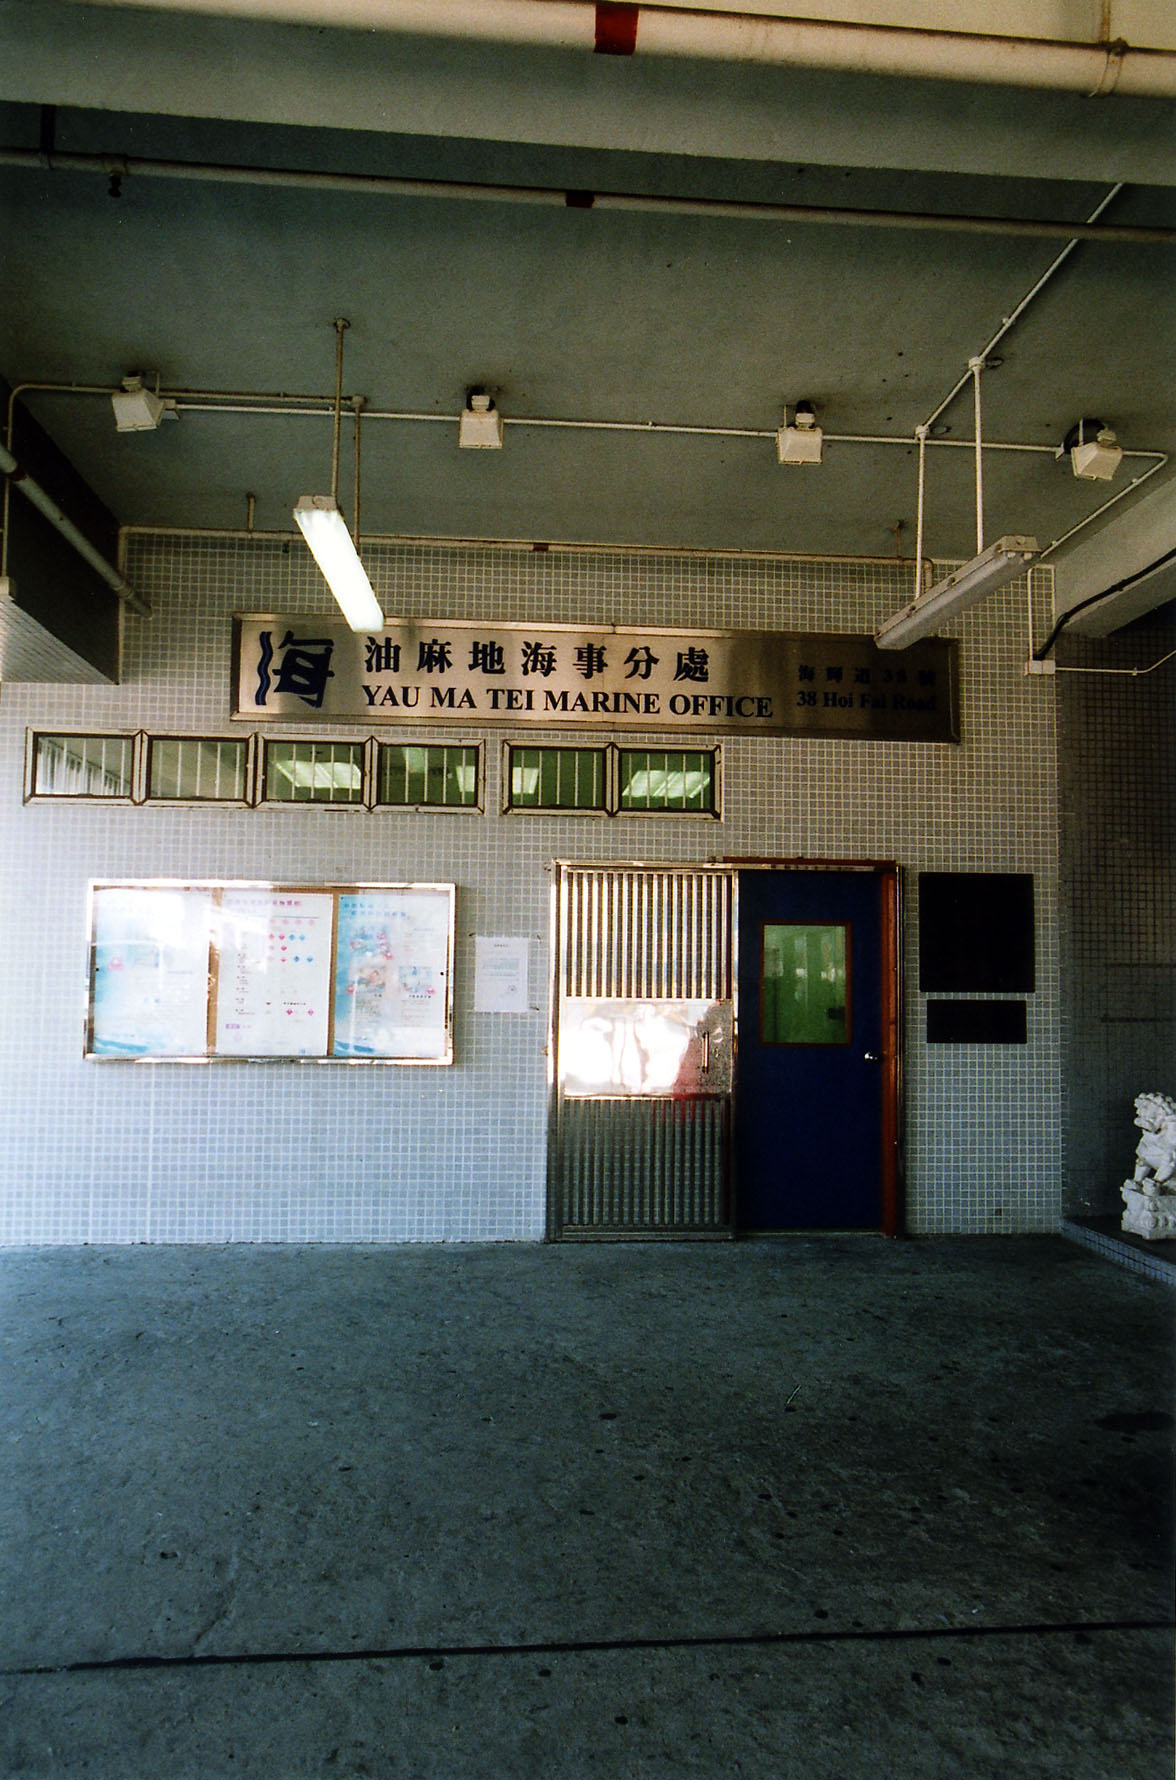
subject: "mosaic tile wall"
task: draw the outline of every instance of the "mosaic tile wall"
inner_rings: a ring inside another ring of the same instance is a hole
[[[1065,1130],[1064,1205],[1074,1215],[1121,1213],[1120,1185],[1132,1175],[1138,1132],[1133,1123],[1135,1094],[1153,1090],[1176,1094],[1176,660],[1140,676],[1103,669],[1147,668],[1176,647],[1176,613],[1170,608],[1101,641],[1074,640],[1058,654],[1065,667],[1084,671],[1059,673],[1060,821],[1063,865],[1062,924],[1065,936],[1064,1117]]]
[[[544,1230],[550,860],[554,858],[696,860],[720,856],[895,857],[905,875],[907,1210],[913,1232],[984,1232],[1055,1229],[1059,1219],[1059,1033],[1054,682],[1024,677],[1025,591],[1012,587],[957,623],[963,644],[963,746],[848,741],[723,739],[724,818],[511,816],[292,808],[257,810],[21,804],[27,727],[228,734],[230,615],[235,611],[328,613],[329,602],[306,551],[274,542],[142,540],[132,550],[128,576],[156,607],[152,622],[127,618],[123,684],[115,689],[5,684],[0,704],[5,988],[0,1007],[0,1053],[6,1086],[0,1144],[2,1242],[537,1240]],[[145,1067],[87,1063],[81,1058],[87,880],[123,876],[252,877],[317,881],[452,880],[458,885],[456,1065],[448,1070],[238,1064]],[[373,546],[364,552],[388,614],[869,632],[909,597],[909,567],[625,553],[538,553],[487,548]],[[925,1046],[914,953],[919,870],[1032,871],[1038,891],[1038,980],[1025,1047]],[[527,1015],[474,1013],[471,982],[474,933],[528,937],[532,1011]],[[488,811],[498,808],[501,730],[488,733]]]

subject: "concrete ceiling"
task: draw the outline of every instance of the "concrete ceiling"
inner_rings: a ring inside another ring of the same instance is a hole
[[[974,88],[946,82],[641,60],[28,0],[0,0],[0,148],[58,156],[58,165],[0,164],[0,373],[10,382],[109,384],[140,370],[165,389],[332,395],[336,317],[346,316],[344,388],[372,410],[455,417],[469,385],[488,387],[509,422],[503,451],[459,451],[455,421],[368,419],[363,428],[362,520],[364,532],[888,556],[915,550],[916,434],[1066,246],[1066,237],[906,228],[450,196],[290,189],[253,183],[108,174],[64,163],[70,154],[811,207],[1082,223],[1121,181],[1100,225],[1176,229],[1176,114],[1170,101]],[[1078,481],[1050,450],[985,452],[986,536],[1029,531],[1049,545],[1176,447],[1174,245],[1113,238],[1081,242],[1000,342],[982,379],[985,437],[994,444],[1055,448],[1080,415],[1109,421],[1130,453],[1113,485]],[[28,406],[123,523],[238,527],[253,492],[258,526],[288,529],[295,498],[330,487],[330,417],[183,409],[153,432],[117,435],[104,396],[34,392]],[[973,471],[970,383],[937,420],[928,454],[926,552],[964,558],[975,550]],[[646,423],[770,434],[796,399],[811,399],[830,441],[821,467],[780,466],[772,438],[662,432]],[[527,418],[620,423],[635,430],[524,427]],[[340,499],[351,505],[351,419],[347,420]],[[837,443],[836,435],[887,435],[895,444]]]

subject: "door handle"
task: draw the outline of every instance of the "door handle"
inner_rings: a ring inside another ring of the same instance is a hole
[[[863,1054],[863,1060],[872,1063],[879,1063],[883,1060],[880,1055],[870,1051],[868,1051]]]

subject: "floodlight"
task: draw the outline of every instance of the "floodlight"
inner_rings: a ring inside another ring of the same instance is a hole
[[[158,390],[152,391],[144,386],[141,375],[135,374],[122,378],[122,391],[111,394],[111,400],[115,416],[116,430],[121,432],[147,430],[154,430],[166,413],[175,416],[174,404],[159,396]]]
[[[820,464],[823,456],[823,433],[816,423],[815,410],[810,402],[803,401],[796,404],[792,425],[786,422],[776,433],[778,460],[783,463]]]
[[[488,393],[481,389],[470,389],[459,422],[459,447],[469,449],[497,449],[503,446],[503,418]]]
[[[1074,477],[1082,479],[1111,480],[1118,469],[1123,453],[1117,443],[1114,431],[1099,419],[1083,418],[1067,434],[1059,455],[1069,454]]]

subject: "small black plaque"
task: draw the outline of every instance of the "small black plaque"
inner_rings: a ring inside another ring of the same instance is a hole
[[[1025,1044],[1027,1040],[1027,1003],[1021,999],[1016,1001],[932,1000],[926,1006],[928,1044]]]

